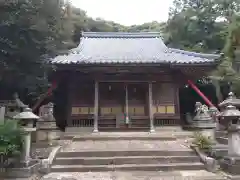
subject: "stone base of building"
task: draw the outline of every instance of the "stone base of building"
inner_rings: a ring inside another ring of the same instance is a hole
[[[60,139],[61,135],[61,131],[57,128],[55,120],[54,122],[50,121],[38,121],[37,124],[36,140],[37,142],[40,141],[49,141],[53,140]]]

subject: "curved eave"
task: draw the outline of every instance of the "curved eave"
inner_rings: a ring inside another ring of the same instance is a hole
[[[123,61],[115,61],[111,60],[113,61],[99,60],[95,62],[81,61],[80,63],[79,61],[75,62],[68,61],[66,62],[60,62],[62,61],[55,62],[57,61],[53,62],[49,61],[48,63],[54,65],[60,65],[64,66],[73,65],[114,65],[146,65],[148,66],[153,65],[157,66],[155,65],[162,66],[160,65],[179,66],[216,66],[220,63],[218,61],[214,61],[208,62],[210,61],[196,62],[186,62],[182,63],[178,62],[159,62],[152,60],[154,61],[144,62],[139,62],[134,60],[130,61],[129,60],[125,62]]]

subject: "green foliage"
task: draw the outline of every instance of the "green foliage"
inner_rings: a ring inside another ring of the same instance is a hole
[[[23,92],[25,97],[27,94],[34,98],[45,92],[48,86],[48,79],[46,75],[50,71],[52,71],[52,67],[45,63],[46,60],[58,54],[66,53],[70,49],[77,46],[80,40],[81,31],[101,31],[105,32],[112,31],[129,31],[133,32],[144,31],[158,31],[163,28],[163,24],[155,22],[127,27],[111,21],[106,21],[102,19],[94,19],[86,15],[86,14],[82,9],[74,7],[69,3],[63,0],[13,0],[9,1],[1,1],[0,4],[0,56],[0,87],[6,87],[6,92]]]
[[[0,20],[1,24],[0,33],[0,76],[0,81],[3,87],[10,87],[16,90],[23,90],[23,89],[29,93],[34,91],[45,90],[47,85],[47,79],[45,75],[50,68],[52,67],[45,64],[47,58],[55,56],[60,50],[67,49],[69,39],[68,33],[62,25],[67,21],[64,17],[64,3],[60,0],[13,0],[9,1],[1,1],[0,6]]]
[[[226,42],[224,48],[225,57],[222,61],[222,63],[218,66],[217,70],[213,72],[212,77],[213,78],[217,79],[221,82],[227,84],[225,83],[230,83],[231,85],[232,91],[234,91],[236,95],[240,96],[240,73],[238,69],[239,65],[238,64],[239,60],[237,54],[237,52],[240,48],[240,17],[236,15],[232,17],[230,25],[228,27],[228,34],[226,38]]]
[[[11,87],[11,92],[22,91],[26,94],[36,97],[45,92],[48,85],[48,79],[46,75],[53,68],[45,63],[46,60],[60,53],[65,53],[70,49],[77,46],[80,40],[81,31],[98,31],[108,32],[112,31],[116,32],[120,31],[129,32],[152,31],[161,32],[168,46],[192,51],[203,52],[219,52],[224,49],[226,55],[226,59],[232,61],[236,55],[235,51],[239,46],[239,19],[236,15],[240,10],[240,0],[174,0],[173,6],[170,10],[168,23],[148,22],[141,25],[124,26],[114,22],[101,19],[94,19],[86,15],[86,12],[79,8],[74,7],[70,4],[63,0],[13,0],[9,1],[1,1],[0,4],[0,65],[0,81],[1,87],[7,87],[7,93]],[[224,81],[231,81],[234,87],[238,88],[238,75],[234,69],[234,63],[230,64],[223,62],[213,76]],[[226,21],[217,21],[220,17]]]
[[[199,149],[206,150],[210,150],[212,146],[213,143],[210,138],[205,136],[201,133],[199,132],[195,132],[194,135],[194,139],[192,143],[192,144],[197,146]]]
[[[0,155],[4,155],[11,156],[18,155],[21,153],[23,144],[22,134],[22,130],[21,129],[18,125],[18,122],[13,120],[7,120],[4,125],[0,125]]]
[[[223,86],[227,86],[231,85],[232,90],[238,95],[240,95],[240,74],[239,70],[240,46],[240,17],[238,13],[240,12],[240,0],[174,0],[173,5],[170,10],[169,17],[166,28],[167,36],[166,41],[169,46],[191,51],[216,53],[224,52],[224,58],[221,59],[221,62],[215,71],[210,75],[210,79],[214,81],[216,88],[220,89],[219,85]]]
[[[208,0],[174,0],[173,6],[170,10],[170,17],[167,23],[166,30],[168,34],[167,39],[167,43],[172,47],[200,52],[213,52],[218,51],[222,49],[224,45],[224,39],[223,35],[226,28],[226,22],[219,22],[215,20],[221,15],[216,6],[217,0],[212,1]]]
[[[226,43],[224,49],[225,54],[228,59],[229,60],[233,62],[234,61],[236,56],[235,57],[235,52],[240,46],[240,16],[238,15],[236,15],[232,17],[231,22],[228,27],[228,35],[226,39]]]

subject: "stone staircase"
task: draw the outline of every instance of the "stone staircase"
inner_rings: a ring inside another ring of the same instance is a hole
[[[184,170],[198,170],[203,169],[203,164],[199,162],[198,157],[190,151],[153,151],[140,150],[136,151],[93,151],[71,152],[63,152],[59,153],[56,159],[54,166],[52,166],[52,172],[84,172],[117,171],[161,171]]]
[[[73,137],[73,143],[64,149],[58,154],[54,163],[51,169],[54,172],[83,172],[122,171],[165,171],[188,170],[199,170],[204,169],[204,165],[198,161],[200,160],[193,151],[184,144],[186,137],[190,137],[191,133],[188,133],[168,130],[155,133],[141,132],[132,132],[110,133],[106,132],[97,134],[77,135]],[[69,133],[67,138],[69,140]]]

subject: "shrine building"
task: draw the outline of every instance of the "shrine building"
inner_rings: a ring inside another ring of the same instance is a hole
[[[60,55],[51,60],[51,63],[57,67],[52,77],[60,84],[58,89],[62,89],[58,99],[65,99],[60,108],[62,113],[58,121],[62,121],[67,128],[75,127],[84,130],[96,132],[101,131],[107,131],[148,130],[153,132],[156,127],[167,125],[180,126],[179,88],[184,86],[188,80],[194,81],[205,75],[214,69],[218,63],[219,55],[213,54],[206,54],[191,52],[170,48],[165,45],[159,33],[145,32],[134,33],[116,32],[83,32],[80,43],[77,48],[73,49],[66,55]]]

